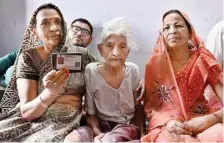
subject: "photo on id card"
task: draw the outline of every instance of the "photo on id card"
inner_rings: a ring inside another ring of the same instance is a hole
[[[81,72],[82,70],[82,53],[81,53],[75,52],[77,53],[52,53],[51,59],[52,61],[52,65],[54,70],[58,70],[64,67],[67,67],[68,68],[70,73],[77,72]]]

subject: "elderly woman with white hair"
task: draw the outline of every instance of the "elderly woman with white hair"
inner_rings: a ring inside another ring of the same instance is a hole
[[[100,53],[104,60],[104,62],[100,62],[89,64],[87,65],[85,71],[86,91],[86,99],[87,121],[89,127],[86,126],[72,132],[71,134],[67,136],[66,141],[81,141],[88,142],[92,141],[99,142],[112,142],[139,141],[140,137],[144,134],[144,112],[142,106],[137,102],[141,96],[139,98],[137,92],[135,92],[140,81],[139,71],[139,67],[135,64],[131,62],[125,62],[131,49],[135,47],[134,41],[132,39],[131,29],[124,17],[117,17],[106,23],[103,27],[99,44],[97,46]]]

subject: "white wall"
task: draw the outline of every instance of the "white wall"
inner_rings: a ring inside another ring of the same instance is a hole
[[[11,51],[19,48],[26,26],[26,14],[25,16],[26,5],[24,0],[0,0],[0,57],[5,55],[6,54]]]
[[[139,49],[139,51],[133,52],[130,53],[128,60],[136,63],[140,68],[140,72],[141,76],[144,76],[144,72],[145,64],[148,58],[151,54],[151,52],[156,40],[161,23],[161,18],[164,12],[171,9],[178,9],[182,10],[187,13],[191,20],[199,36],[204,40],[214,24],[223,19],[223,0],[137,0],[81,0],[25,0],[26,10],[25,20],[27,24],[33,12],[40,4],[47,2],[52,2],[59,6],[69,26],[74,19],[81,17],[88,19],[92,23],[94,28],[94,32],[93,34],[94,38],[92,43],[89,48],[95,55],[99,56],[98,52],[95,45],[97,44],[99,33],[101,29],[102,21],[109,20],[117,16],[127,16],[127,17],[131,24],[135,35],[135,39]],[[20,39],[22,37],[18,37],[14,40]],[[8,1],[6,0],[0,0],[3,1]]]

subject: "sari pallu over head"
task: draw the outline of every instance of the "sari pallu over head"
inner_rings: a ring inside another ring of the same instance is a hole
[[[0,118],[6,116],[8,112],[12,110],[19,102],[18,92],[17,88],[16,79],[16,71],[18,67],[18,61],[19,57],[22,52],[31,48],[35,48],[42,45],[42,42],[38,39],[36,37],[33,33],[32,31],[33,27],[34,29],[36,16],[40,10],[47,8],[53,9],[57,11],[59,14],[61,18],[62,22],[62,27],[61,42],[55,50],[54,52],[65,52],[67,48],[62,48],[65,42],[67,33],[67,28],[63,16],[61,12],[57,6],[51,3],[46,3],[37,8],[37,9],[33,14],[27,29],[25,32],[22,42],[21,47],[19,50],[16,60],[14,64],[14,67],[11,79],[8,86],[7,87],[0,103]],[[39,76],[38,80],[39,84],[38,89],[39,92],[43,90],[40,85],[42,84],[42,77],[47,73],[52,70],[51,58],[51,54],[47,60],[40,65],[39,70],[38,76]]]
[[[145,75],[146,91],[146,97],[144,103],[144,107],[147,118],[149,120],[148,131],[159,126],[162,126],[172,119],[177,119],[185,121],[191,118],[189,114],[188,116],[187,110],[191,105],[186,105],[177,83],[175,74],[173,70],[172,66],[165,42],[163,38],[163,31],[161,30],[156,43],[154,47],[152,55],[147,62],[146,67]],[[214,56],[205,50],[203,42],[199,39],[195,32],[193,27],[186,14],[180,12],[185,19],[191,26],[191,36],[189,40],[189,47],[192,52],[200,50],[204,54],[210,58],[215,60]],[[187,95],[194,99],[197,99],[196,95]],[[163,103],[170,102],[173,106],[171,107],[165,104]],[[197,60],[196,55],[193,59]],[[205,82],[207,81],[202,81]]]

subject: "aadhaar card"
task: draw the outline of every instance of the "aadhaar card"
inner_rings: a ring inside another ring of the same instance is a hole
[[[58,70],[64,67],[67,67],[68,68],[70,73],[75,72],[81,72],[82,68],[82,53],[78,53],[79,52],[75,53],[52,53],[52,65],[54,70]]]

